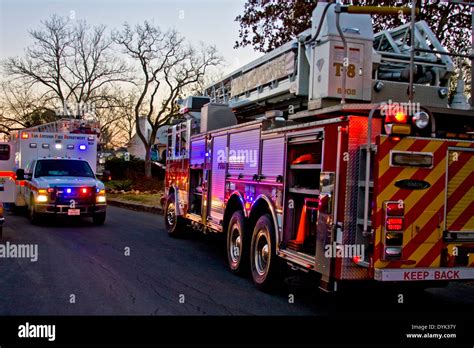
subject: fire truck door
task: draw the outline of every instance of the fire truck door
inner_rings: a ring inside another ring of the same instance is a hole
[[[15,156],[12,145],[8,143],[0,143],[0,202],[11,203],[15,202],[15,192],[16,188],[15,181],[15,171],[14,173],[15,165]]]
[[[211,155],[212,153],[211,174],[208,194],[208,208],[209,206],[208,214],[209,218],[207,219],[219,225],[223,219],[225,191],[225,183],[227,167],[227,155],[226,151],[227,143],[227,135],[213,137],[212,144],[212,148]]]

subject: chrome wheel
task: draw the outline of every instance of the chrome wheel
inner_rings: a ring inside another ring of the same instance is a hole
[[[239,231],[236,227],[237,226],[233,226],[231,234],[231,235],[230,256],[232,260],[232,262],[238,263],[240,259],[242,252],[241,254],[242,246],[242,242],[241,237]]]
[[[252,278],[256,287],[263,291],[270,291],[277,283],[279,276],[279,266],[278,259],[276,256],[275,230],[273,222],[269,214],[264,214],[258,219],[253,231],[251,243],[251,257],[249,258],[251,262],[250,266],[251,270]]]
[[[264,230],[259,230],[256,239],[256,245],[254,257],[255,257],[255,269],[259,275],[264,275],[268,272],[269,258],[269,244]]]
[[[166,216],[167,222],[169,226],[174,226],[176,222],[176,217],[175,204],[172,202],[171,201],[168,205],[167,213]]]
[[[246,223],[243,211],[240,210],[233,213],[228,225],[227,231],[226,242],[227,256],[229,268],[232,273],[243,275],[248,269],[248,264],[250,260],[249,252],[250,250],[250,239],[245,227]]]

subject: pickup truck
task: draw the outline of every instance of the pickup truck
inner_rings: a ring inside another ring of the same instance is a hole
[[[86,160],[70,158],[40,158],[29,163],[25,169],[17,169],[17,180],[25,180],[19,192],[22,195],[28,209],[30,221],[36,224],[41,217],[61,215],[70,216],[92,217],[93,223],[97,225],[104,224],[106,217],[106,197],[104,184],[97,179],[90,165]]]

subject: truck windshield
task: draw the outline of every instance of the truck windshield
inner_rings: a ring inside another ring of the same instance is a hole
[[[34,175],[35,177],[52,176],[62,176],[85,177],[94,177],[94,173],[89,165],[86,161],[66,160],[57,159],[51,160],[39,160],[36,166]]]

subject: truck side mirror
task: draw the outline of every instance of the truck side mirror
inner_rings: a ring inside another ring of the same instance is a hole
[[[25,180],[25,173],[24,169],[17,169],[16,172],[16,179],[19,180]]]

